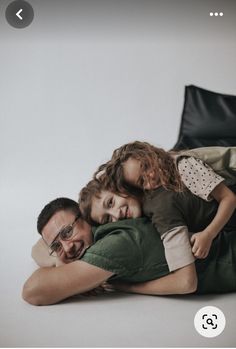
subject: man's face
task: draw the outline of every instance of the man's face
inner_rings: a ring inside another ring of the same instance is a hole
[[[58,253],[57,252],[57,257],[64,263],[68,263],[82,256],[87,248],[93,243],[93,237],[90,225],[83,220],[82,219],[78,219],[73,226],[73,233],[72,237],[68,240],[64,240],[60,239],[60,235],[56,240],[62,245]],[[48,222],[45,226],[42,231],[42,236],[44,240],[48,246],[52,243],[60,231],[67,226],[72,224],[74,222],[76,215],[69,211],[62,210],[55,213]]]

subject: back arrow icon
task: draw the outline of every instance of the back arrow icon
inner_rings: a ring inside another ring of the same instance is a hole
[[[22,9],[20,9],[16,14],[17,17],[21,20],[23,20],[23,18],[24,17],[20,16],[20,13],[24,10]]]

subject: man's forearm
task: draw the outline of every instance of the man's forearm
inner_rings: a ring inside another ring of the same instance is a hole
[[[196,273],[195,264],[193,263],[174,272],[168,275],[161,278],[146,282],[142,283],[128,284],[118,284],[116,288],[123,291],[127,292],[143,294],[152,295],[162,295],[183,294],[192,293],[196,291],[197,287],[197,277]]]
[[[47,305],[56,303],[73,295],[83,293],[98,286],[112,275],[112,273],[91,265],[82,261],[76,261],[69,264],[62,265],[57,268],[52,267],[46,268],[40,268],[34,272],[24,285],[22,295],[23,299],[32,304],[37,305]]]

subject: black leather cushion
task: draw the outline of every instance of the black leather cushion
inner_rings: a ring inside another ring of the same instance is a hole
[[[213,92],[191,85],[185,87],[185,98],[178,140],[173,149],[177,150],[194,148],[208,146],[236,146],[236,96],[217,93]]]

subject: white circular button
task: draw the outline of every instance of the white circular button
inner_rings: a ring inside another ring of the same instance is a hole
[[[221,334],[225,328],[226,322],[224,314],[219,308],[212,306],[208,306],[201,308],[196,314],[194,320],[194,325],[197,332],[201,335],[208,338],[215,337]]]

